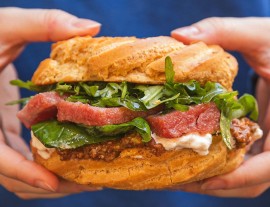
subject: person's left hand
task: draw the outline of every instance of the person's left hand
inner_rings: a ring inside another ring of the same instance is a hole
[[[185,43],[189,44],[195,41],[203,41],[209,44],[218,44],[227,50],[232,50],[240,52],[244,57],[247,62],[257,73],[260,77],[258,81],[256,93],[260,112],[259,123],[264,132],[264,142],[258,154],[252,156],[243,162],[241,166],[232,172],[224,175],[214,177],[200,182],[196,182],[175,187],[175,189],[223,197],[255,197],[260,195],[270,187],[270,60],[270,18],[209,18],[187,27],[177,29],[172,32],[173,37]]]
[[[47,41],[56,41],[63,40],[78,35],[96,35],[100,29],[100,24],[94,21],[85,19],[81,19],[60,10],[31,9],[9,8],[0,8],[0,26],[1,30],[0,35],[0,105],[0,185],[17,196],[23,199],[50,198],[62,197],[67,195],[84,191],[93,191],[101,189],[83,185],[80,185],[60,179],[51,172],[34,162],[29,148],[20,135],[20,124],[16,116],[18,110],[18,106],[6,106],[5,104],[10,101],[19,99],[18,89],[10,85],[9,81],[17,78],[15,68],[10,64],[20,53],[28,42]]]

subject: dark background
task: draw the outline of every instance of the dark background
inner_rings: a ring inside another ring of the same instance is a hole
[[[61,9],[71,13],[79,17],[92,19],[102,23],[102,28],[101,33],[97,36],[131,36],[144,37],[164,35],[170,35],[170,31],[176,28],[189,25],[204,18],[215,16],[223,17],[268,16],[270,15],[270,0],[161,0],[91,0],[87,1],[71,0],[1,0],[0,7],[13,6],[27,8],[38,8]],[[266,192],[258,198],[252,199],[243,199],[221,198],[180,192],[158,191],[150,191],[134,192],[128,191],[106,190],[100,192],[88,193],[83,193],[59,199],[49,200],[41,200],[23,201],[0,187],[0,207],[31,207],[35,206],[44,207],[64,206],[65,207],[78,206],[82,207],[91,206],[116,206],[120,207],[133,206],[148,207],[152,206],[156,207],[163,206],[209,206],[252,207],[256,206],[265,207],[270,205],[270,191]],[[49,56],[50,48],[51,43],[31,43],[14,63],[22,80],[29,80],[40,61]],[[238,59],[240,69],[234,85],[234,89],[238,90],[241,94],[246,92],[252,93],[254,89],[254,74],[238,53],[234,53]],[[23,132],[23,136],[28,142],[30,136],[28,131],[24,128]],[[22,90],[21,94],[25,97],[30,95],[30,92]],[[0,32],[4,29],[0,27]]]

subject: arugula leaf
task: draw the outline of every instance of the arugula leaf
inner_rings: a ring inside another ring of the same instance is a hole
[[[129,122],[121,124],[116,125],[94,126],[90,126],[80,125],[72,123],[59,122],[55,120],[41,122],[32,126],[31,128],[34,134],[46,147],[51,148],[58,148],[62,149],[75,148],[80,147],[84,145],[98,143],[106,141],[111,140],[117,139],[121,137],[127,132],[131,130],[136,130],[142,137],[142,142],[149,142],[151,139],[151,133],[150,128],[147,122],[142,118],[138,117]]]
[[[134,111],[145,111],[146,109],[144,105],[138,100],[134,98],[129,97],[129,98],[124,99],[118,98],[103,98],[98,100],[97,102],[94,101],[90,104],[93,106],[104,107],[108,106],[110,107],[119,106],[123,106],[130,109]]]
[[[11,101],[5,104],[6,105],[11,105],[22,104],[23,106],[27,104],[28,102],[32,97],[31,95],[30,97],[19,99],[20,100]]]
[[[11,85],[18,86],[18,87],[27,89],[31,91],[42,92],[48,91],[52,90],[52,85],[45,85],[41,86],[33,84],[33,82],[31,81],[27,81],[25,82],[21,80],[17,79],[15,80],[11,80],[10,83]]]
[[[79,82],[79,86],[81,86],[84,91],[85,91],[87,95],[91,97],[95,97],[97,92],[99,88],[99,86],[89,86],[87,83]]]
[[[63,93],[73,93],[73,89],[72,91],[73,88],[71,84],[69,84],[62,82],[60,82],[56,84],[55,92],[56,91]]]
[[[173,84],[174,82],[174,78],[175,72],[173,68],[173,64],[171,59],[168,55],[165,59],[165,70],[166,82],[169,84]]]
[[[248,94],[244,94],[244,95],[240,97],[238,101],[243,107],[244,113],[239,116],[247,116],[245,115],[249,114],[249,116],[252,120],[257,121],[258,119],[258,114],[259,116],[258,109],[258,105],[256,100],[253,96]]]
[[[39,92],[46,91],[56,91],[61,94],[65,93],[69,95],[66,99],[67,101],[76,102],[77,101],[99,107],[115,107],[122,106],[135,111],[144,111],[155,107],[161,104],[165,104],[165,111],[173,109],[184,111],[188,110],[190,105],[203,103],[214,102],[221,112],[220,127],[222,136],[225,143],[230,150],[234,145],[230,131],[230,126],[232,119],[243,117],[247,115],[253,120],[257,120],[258,116],[258,108],[256,100],[253,96],[246,94],[237,100],[238,91],[227,91],[223,86],[218,83],[208,82],[202,87],[199,82],[192,80],[185,83],[175,83],[174,80],[175,73],[173,69],[173,64],[171,59],[169,56],[165,58],[165,71],[166,83],[163,85],[144,85],[128,83],[124,82],[120,83],[92,82],[87,82],[67,83],[63,82],[45,86],[37,86],[30,81],[24,82],[20,80],[11,81],[11,84],[16,85],[20,87]],[[134,127],[130,122],[128,126],[115,127],[119,130],[123,132],[127,129]],[[92,129],[97,133],[97,128],[87,128],[88,134]],[[19,100],[18,103],[24,102],[24,100]],[[108,128],[112,129],[115,128],[111,126]],[[139,130],[138,125],[135,129]],[[100,135],[102,130],[99,128]],[[107,131],[107,128],[102,129]]]
[[[214,101],[219,109],[221,110],[220,127],[223,140],[229,149],[235,148],[234,147],[234,141],[230,132],[230,126],[233,119],[243,117],[249,114],[250,118],[256,121],[258,117],[258,108],[257,103],[254,97],[250,95],[246,94],[245,94],[238,99],[239,100],[235,99],[235,95],[237,95],[237,92],[227,93],[217,95]]]
[[[234,148],[234,144],[235,144],[231,134],[230,129],[232,119],[225,116],[223,112],[221,112],[220,123],[220,128],[222,137],[224,142],[229,149],[230,149]]]
[[[79,95],[71,95],[65,99],[68,101],[73,102],[77,102],[86,103],[84,104],[89,103],[90,103],[90,102],[87,96]]]
[[[218,83],[207,82],[205,85],[205,93],[203,97],[202,96],[202,101],[203,103],[207,103],[211,101],[215,97],[220,94],[228,92]]]
[[[144,105],[147,109],[150,109],[155,107],[161,103],[159,99],[163,96],[162,89],[163,91],[164,86],[146,86],[140,85],[135,88],[144,92],[144,96],[143,97],[139,99]]]

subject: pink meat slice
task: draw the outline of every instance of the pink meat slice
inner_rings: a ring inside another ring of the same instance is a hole
[[[58,121],[68,121],[72,122],[86,125],[91,126],[100,126],[112,124],[119,124],[127,122],[137,117],[145,117],[157,113],[163,108],[157,107],[147,111],[133,111],[128,109],[124,107],[117,107],[107,108],[95,107],[88,104],[84,104],[79,102],[73,103],[74,102],[60,101],[57,106],[58,111],[57,116]]]
[[[54,92],[45,92],[36,95],[30,99],[26,106],[21,110],[17,113],[17,116],[24,125],[28,128],[37,123],[47,120],[55,118],[57,113],[57,109],[56,105],[62,100],[62,98],[58,93]]]
[[[166,114],[154,115],[147,117],[147,121],[149,122],[152,132],[161,137],[170,138],[174,138],[183,136],[184,134],[193,133],[205,134],[208,133],[213,133],[219,130],[220,113],[218,109],[214,103],[209,103],[205,104],[201,104],[194,106],[190,107],[188,111],[182,112],[176,110]]]

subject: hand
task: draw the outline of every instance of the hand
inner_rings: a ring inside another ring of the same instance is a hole
[[[0,8],[0,26],[1,30],[0,37],[0,71],[4,68],[16,58],[20,53],[23,49],[26,44],[30,42],[47,41],[51,41],[53,42],[70,38],[71,37],[81,35],[89,35],[94,36],[99,32],[101,24],[97,22],[91,20],[78,18],[63,11],[59,10],[31,9],[7,8]]]
[[[0,72],[0,88],[1,93],[0,106],[0,185],[24,199],[43,198],[50,198],[61,197],[72,193],[76,193],[84,191],[92,191],[97,189],[72,183],[58,179],[54,174],[32,161],[32,155],[27,145],[20,136],[20,124],[16,116],[18,110],[18,106],[5,106],[8,101],[19,99],[19,94],[17,89],[9,84],[9,80],[16,79],[16,72],[13,66],[8,64],[17,57],[24,47],[26,43],[34,41],[55,41],[65,39],[77,35],[93,35],[97,34],[100,28],[100,24],[90,20],[81,19],[59,10],[30,10],[14,8],[2,8],[0,11],[0,25],[1,29],[0,38]]]
[[[270,71],[270,18],[208,18],[190,26],[174,30],[171,34],[174,38],[188,44],[192,42],[201,40],[209,44],[220,44],[224,49],[229,50],[237,51],[241,53],[249,64],[260,77],[258,83],[256,93],[260,111],[259,124],[264,132],[264,142],[261,152],[247,160],[237,169],[230,173],[205,180],[205,181],[183,185],[178,188],[186,191],[225,197],[254,197],[258,196],[270,187],[270,155]]]

